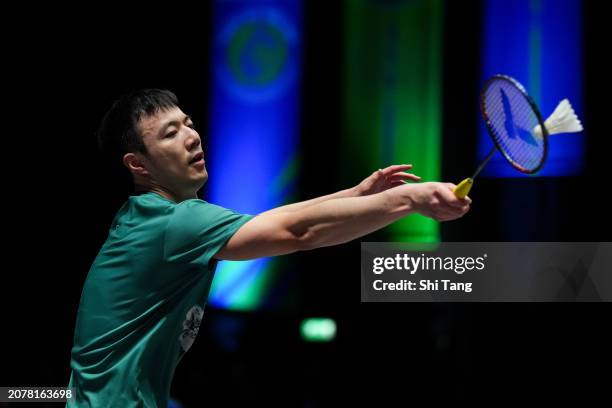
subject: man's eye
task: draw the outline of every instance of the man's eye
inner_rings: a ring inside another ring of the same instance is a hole
[[[192,129],[195,129],[195,125],[192,123],[188,123],[190,124],[187,124],[188,127]]]
[[[172,131],[168,133],[163,137],[166,138],[170,138],[174,137],[177,133],[177,131]]]

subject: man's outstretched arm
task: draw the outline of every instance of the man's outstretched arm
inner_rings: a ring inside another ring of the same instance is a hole
[[[242,260],[287,254],[293,252],[344,243],[378,230],[405,216],[417,212],[440,221],[450,220],[463,216],[469,209],[470,199],[457,199],[452,191],[455,185],[444,183],[423,183],[419,184],[403,184],[381,192],[359,197],[336,198],[313,204],[291,212],[268,212],[260,214],[242,226],[216,255],[216,259]]]
[[[372,194],[383,191],[401,184],[405,181],[419,181],[420,177],[404,171],[411,169],[413,165],[407,164],[401,165],[393,165],[376,171],[356,186],[327,195],[296,203],[286,205],[267,211],[267,213],[293,212],[315,204],[334,199],[341,198],[358,197]]]

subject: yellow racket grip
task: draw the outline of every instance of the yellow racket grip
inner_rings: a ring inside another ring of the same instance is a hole
[[[466,197],[469,193],[472,187],[473,183],[474,180],[471,178],[467,178],[462,181],[457,186],[453,191],[456,196],[457,197],[462,199]]]

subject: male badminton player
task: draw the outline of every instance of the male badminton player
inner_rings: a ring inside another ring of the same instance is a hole
[[[104,151],[114,155],[132,175],[136,191],[120,209],[111,225],[108,237],[92,265],[84,285],[78,312],[70,364],[72,372],[69,386],[75,389],[75,397],[66,404],[72,407],[167,407],[172,378],[178,362],[192,344],[197,334],[218,260],[243,260],[284,254],[344,243],[372,232],[412,213],[420,213],[440,221],[456,219],[468,211],[471,200],[457,198],[450,183],[426,183],[404,184],[404,180],[419,181],[418,177],[406,172],[411,165],[395,165],[376,171],[355,187],[326,196],[273,209],[256,216],[243,215],[198,199],[196,193],[205,183],[208,177],[200,138],[191,119],[179,107],[175,95],[166,90],[141,90],[123,97],[114,103],[103,119],[99,132],[99,140]]]

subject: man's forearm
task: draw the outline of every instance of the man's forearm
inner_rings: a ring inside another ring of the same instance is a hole
[[[318,197],[308,200],[278,207],[265,212],[266,214],[285,212],[292,212],[304,209],[304,208],[330,200],[339,198],[343,198],[354,197],[356,194],[354,187],[349,189],[342,190],[335,193],[323,196]]]
[[[454,185],[430,182],[418,184],[404,184],[378,193],[327,199],[320,197],[318,202],[309,200],[311,204],[304,206],[307,202],[301,203],[302,207],[293,211],[268,212],[261,214],[244,224],[215,256],[216,259],[241,260],[281,255],[303,250],[344,243],[363,236],[382,228],[401,218],[413,213],[418,213],[439,221],[445,221],[459,218],[469,210],[470,199],[458,199],[452,192]]]
[[[402,188],[396,188],[379,193],[360,197],[338,198],[324,201],[304,208],[293,213],[294,217],[290,227],[291,232],[305,242],[306,249],[340,244],[368,234],[388,225],[414,211],[412,202]]]

